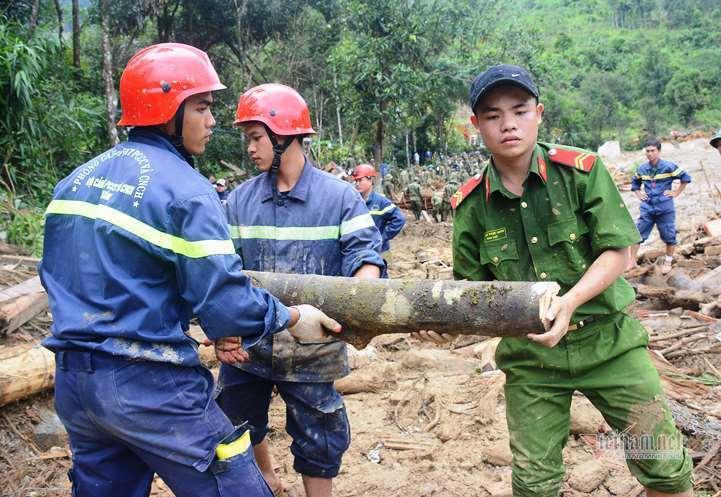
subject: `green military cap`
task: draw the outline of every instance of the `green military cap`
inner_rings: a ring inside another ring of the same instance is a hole
[[[720,127],[711,138],[710,141],[710,145],[715,148],[717,147],[719,140],[721,140],[721,129]]]

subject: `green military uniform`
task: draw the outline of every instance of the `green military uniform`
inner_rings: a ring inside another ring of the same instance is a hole
[[[402,169],[399,174],[399,179],[400,183],[399,185],[401,189],[405,189],[408,185],[410,183],[410,179],[408,171],[406,169]]]
[[[395,187],[393,183],[393,177],[389,172],[383,179],[383,194],[388,198],[393,201],[395,201]]]
[[[446,219],[451,220],[453,219],[453,210],[451,207],[451,199],[454,194],[458,188],[458,184],[450,180],[445,186],[443,192],[442,212],[442,216]]]
[[[568,437],[572,393],[578,389],[597,407],[613,430],[650,449],[646,455],[626,453],[629,469],[644,486],[673,494],[691,488],[692,463],[669,412],[658,375],[647,354],[648,335],[639,321],[625,313],[625,309],[634,299],[634,291],[621,276],[603,292],[578,308],[572,319],[569,333],[554,348],[548,348],[524,338],[503,338],[496,352],[497,365],[506,373],[507,420],[513,457],[513,487],[515,496],[557,496],[564,473],[562,450]],[[522,197],[507,191],[492,163],[459,190],[452,200],[456,211],[453,241],[454,278],[473,280],[558,281],[562,295],[575,285],[602,251],[627,247],[640,241],[639,234],[616,187],[603,164],[595,155],[566,147],[537,144]]]
[[[431,198],[433,219],[438,222],[440,218],[440,222],[446,221],[442,211],[443,204],[443,194],[440,192],[434,191]]]
[[[416,178],[408,186],[406,190],[408,194],[411,204],[411,208],[414,214],[416,221],[420,220],[422,207],[422,197],[421,188]]]

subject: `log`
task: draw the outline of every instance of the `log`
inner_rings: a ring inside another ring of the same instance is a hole
[[[39,345],[22,345],[24,346],[0,347],[0,407],[13,402],[41,392],[54,386],[55,364],[55,358],[54,353]],[[198,353],[202,363],[210,368],[217,363],[213,346],[200,345]],[[199,326],[191,326],[188,335],[201,343],[206,338]]]
[[[701,285],[696,281],[689,277],[688,273],[683,270],[679,268],[674,268],[669,275],[667,282],[668,285],[678,290],[696,290],[700,289]]]
[[[29,396],[50,388],[54,385],[55,364],[53,352],[40,346],[27,346],[0,348],[0,407],[12,402]]]
[[[36,268],[41,259],[29,256],[13,255],[0,255],[0,265],[10,264],[13,265],[19,265],[28,267],[32,268]]]
[[[365,279],[246,271],[256,286],[263,287],[287,305],[312,304],[341,323],[343,330],[337,337],[361,349],[374,337],[382,334],[415,332],[421,330],[433,330],[440,333],[494,336],[524,336],[529,333],[542,333],[544,329],[540,317],[560,288],[554,282],[510,282],[494,281],[484,282],[441,280],[409,280]]]
[[[19,284],[0,291],[0,302],[2,302],[22,296],[32,293],[43,292],[44,290],[41,284],[39,276],[35,276]]]
[[[721,266],[719,266],[714,269],[698,277],[694,280],[703,291],[708,292],[713,295],[718,295],[721,291]]]
[[[48,307],[48,298],[46,292],[38,292],[22,296],[3,302],[0,306],[0,334],[8,333],[18,328]]]

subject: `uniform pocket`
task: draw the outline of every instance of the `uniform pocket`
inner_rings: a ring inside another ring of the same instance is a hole
[[[508,239],[495,241],[482,242],[480,248],[480,262],[484,265],[491,265],[497,267],[504,262],[511,261],[518,261],[519,257],[517,247],[515,241]]]
[[[218,487],[220,497],[233,497],[241,495],[251,497],[273,497],[273,493],[263,477],[254,459],[252,447],[249,447],[245,452],[237,455],[225,460],[216,460],[211,464],[210,469],[216,480]]]
[[[583,220],[573,218],[555,222],[548,225],[547,232],[549,244],[553,251],[554,260],[553,266],[557,268],[554,277],[564,284],[574,284],[587,269],[593,261],[588,236],[589,229]]]
[[[562,220],[549,224],[547,229],[548,233],[549,243],[552,246],[562,242],[567,242],[571,244],[576,244],[580,242],[585,234],[588,233],[588,227],[583,221],[576,218]]]

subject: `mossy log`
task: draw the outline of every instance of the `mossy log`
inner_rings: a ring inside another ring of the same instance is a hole
[[[442,280],[409,280],[365,279],[246,271],[257,286],[264,288],[277,297],[286,305],[309,304],[316,306],[341,323],[343,330],[338,337],[358,348],[364,347],[374,336],[392,333],[407,333],[422,330],[432,330],[439,333],[494,336],[524,336],[529,333],[542,333],[543,327],[540,316],[559,289],[558,284],[551,282],[481,282]]]

